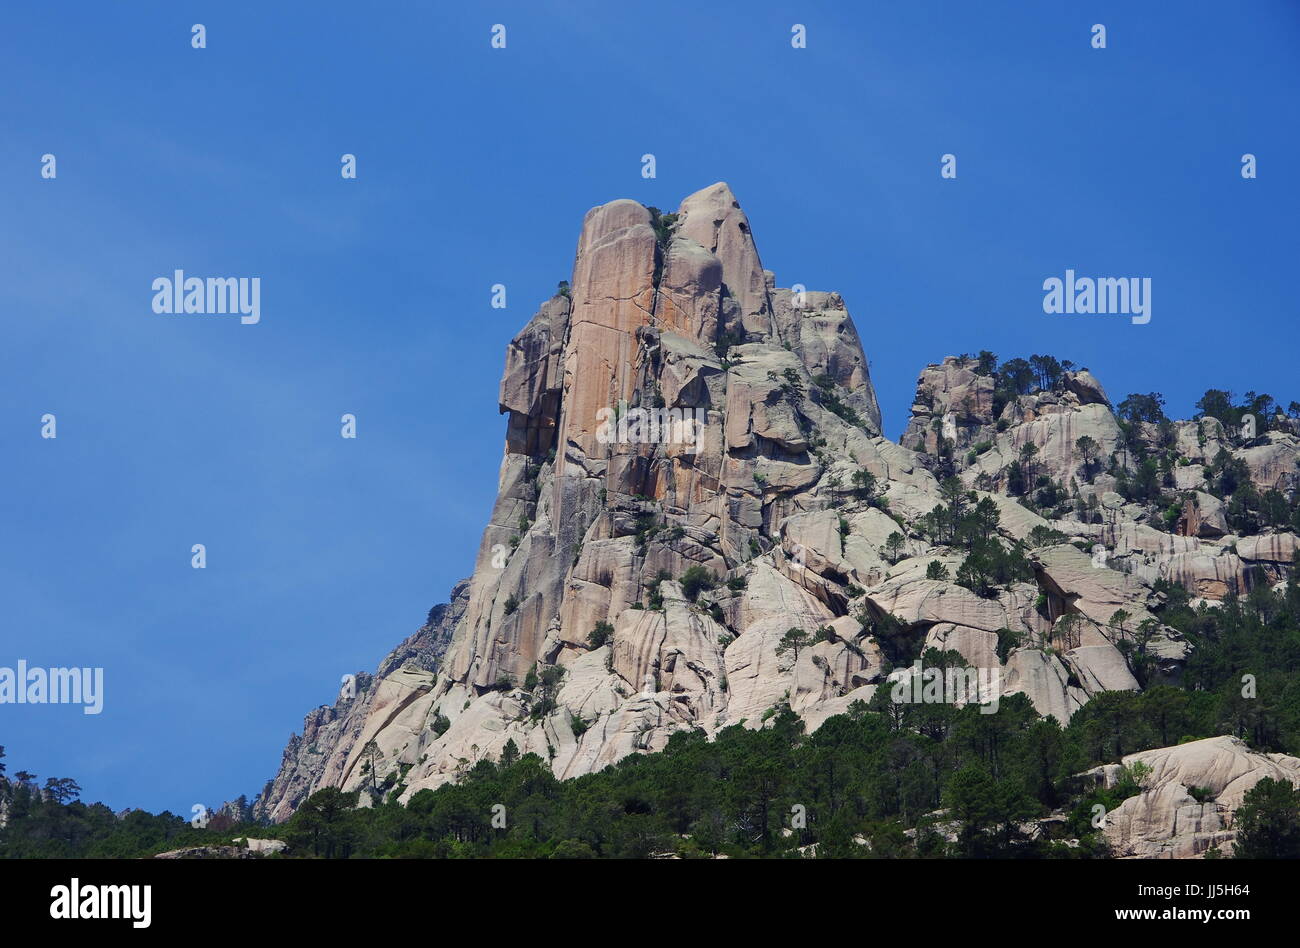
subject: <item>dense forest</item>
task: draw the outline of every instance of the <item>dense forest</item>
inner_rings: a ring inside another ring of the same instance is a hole
[[[1300,755],[1300,585],[1293,578],[1277,593],[1263,586],[1214,607],[1192,608],[1182,587],[1165,585],[1161,621],[1182,631],[1193,645],[1180,687],[1157,685],[1142,693],[1108,692],[1095,697],[1064,726],[1038,715],[1022,695],[1005,696],[996,715],[947,704],[894,704],[885,688],[809,734],[788,707],[777,710],[757,729],[734,725],[708,741],[702,733],[678,732],[661,753],[632,756],[600,772],[565,781],[555,780],[545,760],[507,748],[500,761],[481,761],[456,784],[418,792],[404,805],[396,802],[402,783],[378,787],[368,806],[358,806],[360,791],[322,790],[308,799],[289,822],[274,827],[248,823],[242,804],[221,812],[201,831],[174,814],[115,813],[101,804],[83,804],[75,781],[20,772],[0,783],[0,854],[9,857],[139,857],[184,847],[225,844],[240,836],[283,838],[297,857],[709,857],[913,857],[1090,858],[1108,855],[1091,818],[1095,803],[1110,809],[1141,789],[1141,767],[1128,772],[1111,791],[1088,786],[1075,775],[1133,752],[1224,734],[1236,735],[1258,750]],[[1238,814],[1238,856],[1300,856],[1300,789],[1262,780]],[[1245,673],[1256,676],[1255,697],[1241,695]],[[959,655],[930,653],[927,663],[959,662]]]

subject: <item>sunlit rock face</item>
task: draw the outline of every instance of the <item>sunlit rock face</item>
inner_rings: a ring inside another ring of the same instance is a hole
[[[812,729],[888,684],[885,675],[929,647],[958,654],[1063,723],[1099,692],[1140,688],[1132,663],[1135,650],[1148,659],[1151,681],[1176,680],[1188,645],[1156,619],[1158,580],[1173,580],[1208,601],[1284,577],[1297,546],[1294,534],[1268,530],[1246,537],[1233,535],[1209,473],[1220,449],[1240,457],[1251,480],[1272,485],[1296,470],[1297,438],[1283,431],[1241,446],[1211,418],[1138,433],[1177,455],[1165,496],[1186,505],[1175,523],[1117,493],[1121,478],[1136,469],[1107,393],[1087,370],[1070,368],[1049,389],[1007,397],[974,357],[950,357],[923,370],[901,445],[886,440],[861,335],[839,293],[778,286],[760,259],[748,218],[726,183],[689,195],[672,215],[623,199],[593,208],[583,218],[571,277],[507,345],[499,398],[506,436],[498,493],[467,582],[351,696],[311,713],[255,807],[258,814],[280,821],[322,786],[396,788],[400,799],[456,779],[479,760],[498,758],[507,745],[541,755],[561,778],[592,772],[631,754],[659,751],[675,731],[761,726],[771,709],[786,704]],[[1027,561],[1020,578],[980,594],[956,582],[966,552],[935,532],[932,510],[949,502],[954,483],[970,508],[984,501],[991,538]],[[1028,456],[1033,476],[1061,486],[1067,500],[1030,509],[1012,464]]]

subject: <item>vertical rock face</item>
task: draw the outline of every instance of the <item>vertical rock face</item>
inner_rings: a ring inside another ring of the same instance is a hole
[[[564,347],[570,319],[570,300],[566,297],[557,297],[548,301],[508,347],[505,371],[501,380],[499,401],[501,411],[509,415],[506,453],[533,456],[547,453],[555,444],[563,382]]]
[[[677,229],[681,236],[714,255],[721,264],[722,279],[727,291],[723,307],[722,331],[767,339],[772,333],[771,310],[768,298],[766,282],[748,220],[731,190],[725,183],[719,182],[686,198],[679,208]]]
[[[637,349],[636,331],[649,322],[654,306],[657,244],[649,210],[632,200],[619,200],[590,210],[584,220],[572,279],[573,305],[569,337],[564,353],[564,394],[561,427],[562,445],[571,444],[590,458],[603,454],[595,436],[598,410],[626,402],[632,396]]]
[[[687,339],[697,342],[705,349],[711,348],[719,333],[722,304],[723,268],[717,256],[690,238],[675,235],[669,246],[663,264],[663,272],[655,302],[655,315],[658,325]]]
[[[688,196],[672,215],[623,199],[591,209],[583,221],[568,291],[549,299],[507,347],[499,402],[508,419],[498,494],[468,581],[418,635],[398,648],[352,699],[312,712],[256,806],[258,813],[282,820],[315,788],[387,785],[401,798],[450,781],[508,746],[541,755],[561,777],[591,772],[630,754],[660,750],[675,731],[760,725],[773,706],[786,704],[811,727],[874,695],[892,668],[909,665],[926,648],[955,652],[1062,722],[1102,690],[1136,690],[1135,654],[1149,680],[1175,679],[1188,647],[1156,617],[1155,581],[1174,578],[1209,598],[1284,574],[1297,543],[1290,533],[1246,539],[1231,536],[1206,474],[1230,438],[1207,421],[1125,432],[1099,383],[1085,370],[1066,371],[1049,390],[1007,396],[985,365],[961,356],[925,369],[902,446],[886,440],[859,330],[838,293],[779,288],[761,263],[748,220],[728,186],[719,183]],[[1169,490],[1204,498],[1176,536],[1156,505],[1128,502],[1117,490],[1137,466],[1129,454],[1136,437],[1177,456]],[[993,586],[956,578],[967,553],[934,509],[954,501],[978,514],[985,539],[1028,560],[1016,579]],[[1245,477],[1270,484],[1295,465],[1294,437],[1278,435],[1243,456]],[[1042,478],[1065,494],[1041,499]]]

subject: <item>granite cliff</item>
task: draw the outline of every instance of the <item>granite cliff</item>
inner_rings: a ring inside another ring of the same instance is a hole
[[[860,333],[838,293],[782,289],[762,266],[748,219],[728,186],[721,182],[689,196],[672,215],[623,199],[591,209],[582,223],[572,275],[507,346],[499,400],[507,428],[498,495],[470,576],[418,632],[334,704],[312,712],[254,807],[259,816],[282,821],[316,788],[385,786],[404,798],[447,782],[508,746],[541,755],[560,778],[596,771],[628,754],[654,752],[677,730],[761,725],[772,708],[786,704],[812,728],[876,692],[889,672],[931,648],[956,651],[973,666],[998,669],[1003,693],[1024,692],[1038,711],[1064,722],[1097,693],[1177,681],[1189,645],[1159,621],[1160,581],[1178,582],[1207,603],[1285,579],[1298,544],[1286,525],[1260,523],[1244,536],[1223,473],[1261,493],[1294,491],[1300,446],[1294,419],[1272,418],[1258,437],[1243,437],[1212,417],[1173,422],[1120,412],[1089,371],[1058,362],[1036,381],[1008,383],[986,359],[960,355],[923,369],[902,443],[886,439]],[[1136,829],[1123,840],[1134,854],[1160,849]],[[1160,818],[1135,812],[1129,826],[1159,827]]]

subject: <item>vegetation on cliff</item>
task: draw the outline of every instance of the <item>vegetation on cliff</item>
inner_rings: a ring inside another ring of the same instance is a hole
[[[106,806],[68,799],[76,784],[57,780],[46,791],[26,772],[0,785],[8,821],[0,832],[0,853],[12,857],[137,857],[189,846],[214,845],[247,835],[285,839],[292,855],[307,857],[650,857],[656,855],[758,857],[1093,857],[1107,854],[1090,818],[1094,804],[1111,809],[1137,790],[1141,774],[1106,791],[1084,785],[1073,775],[1139,751],[1222,734],[1239,736],[1257,750],[1300,755],[1300,588],[1294,576],[1282,591],[1259,587],[1245,597],[1229,596],[1220,606],[1192,609],[1184,592],[1170,585],[1161,618],[1195,643],[1181,687],[1162,685],[1140,692],[1103,692],[1075,714],[1067,727],[1037,714],[1023,694],[1004,697],[997,715],[948,704],[893,704],[886,688],[808,734],[799,718],[783,707],[756,730],[736,724],[709,741],[702,732],[678,732],[662,753],[631,756],[602,771],[565,781],[554,778],[544,758],[507,749],[500,761],[481,760],[454,784],[416,793],[405,807],[395,801],[401,786],[389,787],[368,807],[358,807],[360,791],[325,789],[311,796],[290,820],[278,826],[257,825],[222,811],[201,831],[179,816],[132,811],[118,818]],[[1243,853],[1299,857],[1300,792],[1263,780],[1242,806]],[[1243,697],[1242,675],[1255,675],[1253,697]],[[1054,812],[1067,818],[1033,822]],[[931,659],[959,660],[952,652]]]

